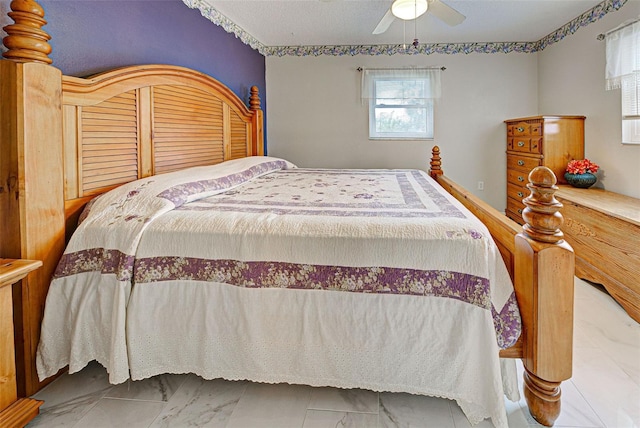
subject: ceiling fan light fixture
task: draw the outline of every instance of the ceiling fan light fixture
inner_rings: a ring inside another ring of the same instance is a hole
[[[416,18],[422,15],[426,12],[428,8],[428,4],[427,0],[394,0],[391,6],[391,11],[394,16],[400,19],[407,20],[417,19]]]

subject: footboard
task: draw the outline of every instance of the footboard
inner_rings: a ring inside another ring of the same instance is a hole
[[[434,146],[430,172],[433,178],[480,219],[487,226],[499,248],[513,281],[523,322],[522,336],[514,347],[501,351],[500,357],[521,358],[525,367],[524,382],[524,393],[531,414],[541,424],[551,426],[560,413],[561,382],[570,378],[572,374],[574,276],[574,254],[572,248],[564,239],[560,229],[563,219],[559,211],[562,206],[555,198],[556,178],[552,171],[545,167],[537,167],[530,172],[528,186],[532,194],[523,200],[526,207],[523,213],[524,227],[520,226],[445,176],[441,168],[440,149]]]

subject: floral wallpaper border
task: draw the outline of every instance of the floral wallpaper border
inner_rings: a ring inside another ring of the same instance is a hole
[[[233,34],[244,43],[266,56],[313,56],[328,55],[332,56],[379,55],[394,55],[398,54],[413,55],[448,54],[493,53],[531,53],[538,52],[572,34],[580,28],[597,21],[610,12],[618,10],[626,4],[628,0],[606,0],[539,40],[535,42],[498,42],[432,43],[421,44],[416,47],[409,45],[338,45],[316,46],[266,46],[203,0],[181,0],[189,7],[193,9],[199,9],[202,15],[228,32]]]
[[[223,28],[227,32],[233,34],[245,44],[256,50],[263,55],[268,56],[268,48],[247,32],[218,11],[204,0],[182,0],[185,5],[192,9],[198,9],[201,13],[202,16],[210,20],[214,24]]]

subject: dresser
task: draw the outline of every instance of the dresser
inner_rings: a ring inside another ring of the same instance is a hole
[[[521,200],[529,195],[529,191],[526,186],[529,172],[537,166],[545,166],[549,168],[555,173],[559,183],[564,183],[564,173],[567,164],[571,159],[584,159],[584,116],[545,116],[519,118],[506,120],[507,144],[507,194],[506,215],[518,223],[523,225],[522,214],[524,206]]]
[[[18,282],[32,271],[42,266],[42,261],[28,260],[0,259],[0,348],[3,352],[0,352],[0,427],[20,427],[24,426],[37,415],[42,401],[26,398],[17,399],[16,370],[14,352],[14,336],[12,298],[12,285]]]
[[[583,189],[576,188],[566,185],[561,185],[555,195],[563,205],[561,212],[564,218],[564,222],[561,228],[567,241],[575,250],[576,276],[603,285],[612,297],[617,300],[629,315],[640,324],[640,244],[640,199],[634,198],[597,188]]]

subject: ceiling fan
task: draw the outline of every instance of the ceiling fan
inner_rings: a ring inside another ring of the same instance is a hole
[[[463,22],[467,18],[463,15],[440,0],[394,0],[389,9],[382,18],[374,30],[372,34],[380,34],[385,32],[396,18],[407,20],[415,19],[427,12],[427,11],[449,25],[454,26]]]

